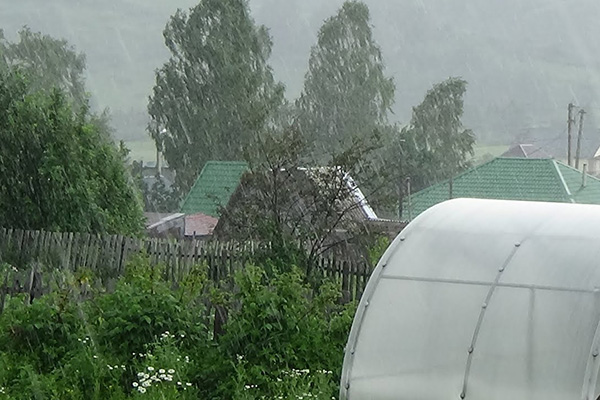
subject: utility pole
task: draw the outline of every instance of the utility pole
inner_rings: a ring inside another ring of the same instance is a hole
[[[579,125],[577,142],[576,153],[575,164],[575,168],[578,169],[579,167],[580,155],[583,126],[583,123],[585,112],[584,108],[579,111]]]
[[[567,162],[570,167],[571,165],[571,145],[572,137],[571,128],[572,130],[573,117],[572,117],[574,105],[570,102],[568,105],[568,119],[567,124],[568,122],[567,129],[568,138],[567,149]]]
[[[409,177],[406,178],[406,183],[408,199],[407,203],[408,211],[408,215],[409,221],[412,221],[412,213],[411,194],[411,178]]]

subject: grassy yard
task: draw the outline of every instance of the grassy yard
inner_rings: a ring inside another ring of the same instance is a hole
[[[156,160],[156,148],[154,143],[149,137],[148,139],[132,141],[126,141],[125,143],[128,149],[130,149],[130,159],[138,161],[141,160],[145,162],[154,161]]]
[[[509,149],[509,145],[494,145],[490,146],[486,145],[480,145],[475,147],[474,159],[479,159],[488,154],[492,155],[493,157],[497,157]]]

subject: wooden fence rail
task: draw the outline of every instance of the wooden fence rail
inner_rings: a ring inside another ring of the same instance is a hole
[[[209,277],[216,282],[231,276],[235,271],[244,267],[249,259],[260,251],[268,249],[269,245],[261,242],[227,242],[196,240],[181,240],[150,238],[135,238],[118,235],[98,235],[82,233],[67,233],[40,231],[29,231],[0,228],[0,262],[29,266],[26,271],[22,271],[9,280],[8,275],[0,278],[0,312],[6,294],[21,292],[29,293],[32,298],[37,296],[44,291],[40,269],[34,265],[45,265],[57,270],[67,270],[74,271],[80,268],[90,269],[100,276],[118,276],[123,273],[126,263],[133,255],[145,252],[153,265],[162,264],[166,267],[166,274],[174,280],[182,280],[193,265],[206,264],[209,269]],[[325,276],[339,281],[345,301],[349,301],[360,298],[372,270],[367,263],[329,258],[319,258],[316,267]]]

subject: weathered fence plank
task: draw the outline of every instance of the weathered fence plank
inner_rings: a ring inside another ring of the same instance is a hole
[[[208,268],[208,277],[215,282],[228,281],[255,254],[269,248],[271,244],[251,241],[242,243],[194,240],[174,240],[151,238],[140,239],[115,235],[101,235],[85,233],[61,233],[41,231],[28,231],[0,228],[0,266],[2,261],[17,262],[40,262],[40,268],[48,262],[60,264],[59,268],[73,271],[82,267],[98,272],[100,276],[116,277],[124,272],[128,261],[132,255],[145,252],[153,265],[161,264],[165,265],[165,278],[169,279],[176,286],[189,272],[193,265],[206,264]],[[370,275],[372,269],[364,262],[337,259],[330,256],[319,258],[315,263],[315,268],[323,278],[332,279],[340,284],[345,302],[360,298]],[[5,297],[15,288],[35,297],[46,290],[42,284],[41,271],[30,265],[29,276],[18,273],[14,275],[8,271],[0,277],[0,310]],[[48,275],[43,281],[50,282]]]

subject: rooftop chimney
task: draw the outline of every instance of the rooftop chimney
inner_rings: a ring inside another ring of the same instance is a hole
[[[587,173],[587,164],[584,163],[583,165],[582,178],[582,188],[584,188],[586,187]]]

